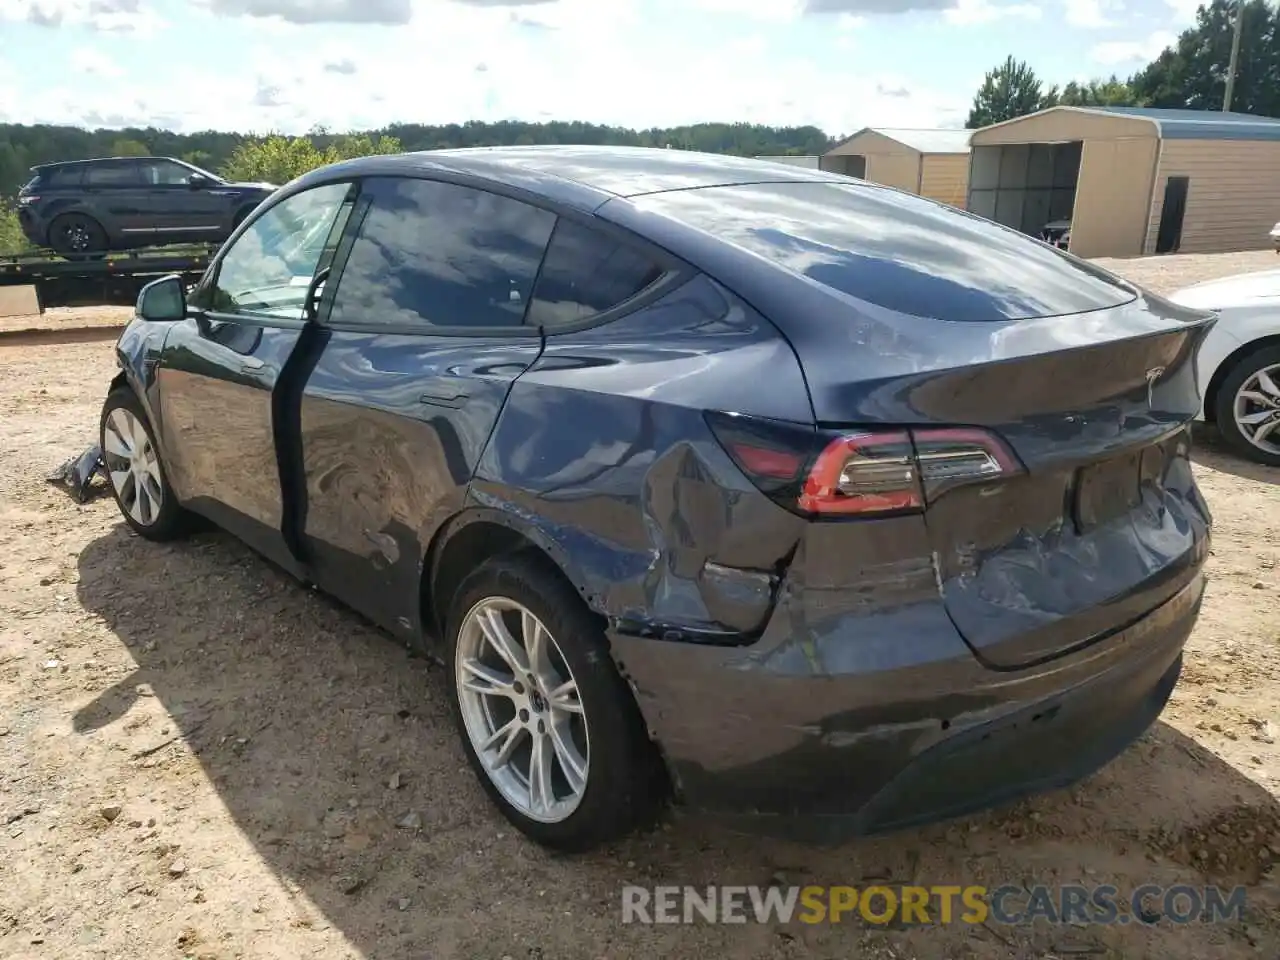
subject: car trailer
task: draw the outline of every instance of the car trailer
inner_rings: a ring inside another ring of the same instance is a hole
[[[200,279],[217,248],[210,246],[197,248],[147,248],[123,254],[108,254],[95,259],[64,259],[50,252],[0,255],[0,288],[33,287],[40,313],[50,307],[72,307],[110,305],[133,306],[143,286],[155,279],[172,274],[180,275],[187,287]]]

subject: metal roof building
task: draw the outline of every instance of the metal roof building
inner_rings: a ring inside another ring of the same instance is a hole
[[[1056,107],[973,131],[966,205],[970,211],[1032,234],[1055,220],[1071,220],[1071,251],[1085,257],[1124,256],[1172,252],[1221,252],[1268,247],[1270,229],[1280,217],[1280,120],[1235,113],[1127,107]]]
[[[947,129],[865,128],[836,145],[821,158],[821,169],[858,177],[899,188],[949,204],[964,206],[969,164],[969,130]]]
[[[816,155],[758,155],[753,159],[769,162],[779,163],[811,169],[820,169],[820,157]]]

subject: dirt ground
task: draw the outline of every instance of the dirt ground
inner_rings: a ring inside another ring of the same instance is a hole
[[[52,308],[40,315],[0,316],[0,339],[9,340],[21,337],[28,342],[66,341],[67,337],[60,337],[56,334],[77,334],[74,339],[81,340],[102,328],[104,337],[108,336],[106,330],[119,327],[128,322],[133,310],[125,307],[105,306],[81,308]]]
[[[920,958],[1273,958],[1280,954],[1280,804],[1280,472],[1247,465],[1208,443],[1196,450],[1197,474],[1217,519],[1209,592],[1182,679],[1162,719],[1117,761],[1075,788],[960,821],[826,850],[733,835],[714,823],[676,812],[657,830],[585,858],[555,858],[520,838],[488,805],[449,726],[442,674],[322,596],[306,591],[224,535],[208,533],[177,545],[155,546],[129,534],[108,497],[79,506],[44,480],[46,472],[93,440],[105,383],[112,372],[111,343],[0,339],[0,552],[0,956],[11,958],[218,958],[420,960],[424,958]],[[883,930],[859,920],[838,925],[644,926],[621,924],[620,893],[625,884],[1113,883],[1124,895],[1143,883],[1248,885],[1244,923],[1137,926],[922,926]],[[1110,263],[1133,279],[1164,291],[1207,277],[1280,266],[1274,253]]]

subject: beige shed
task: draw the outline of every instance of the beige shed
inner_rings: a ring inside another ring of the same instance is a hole
[[[865,128],[835,146],[820,159],[821,169],[861,178],[901,189],[956,206],[964,206],[969,166],[969,130],[947,129]]]
[[[1128,256],[1170,252],[1199,253],[1239,251],[1270,246],[1269,230],[1280,218],[1280,120],[1234,113],[1123,107],[1058,107],[972,131],[967,209],[1035,236],[1051,235],[1069,226],[1070,250],[1081,257]]]

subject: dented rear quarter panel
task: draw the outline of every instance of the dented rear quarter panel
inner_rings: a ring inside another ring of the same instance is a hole
[[[675,633],[713,642],[760,634],[772,609],[780,571],[798,543],[806,523],[761,495],[731,462],[704,422],[704,409],[720,409],[811,423],[811,412],[798,361],[771,324],[715,282],[699,275],[651,306],[599,327],[548,337],[541,357],[513,386],[471,485],[470,502],[511,518],[513,524],[549,548],[593,608],[621,630],[649,635]]]

